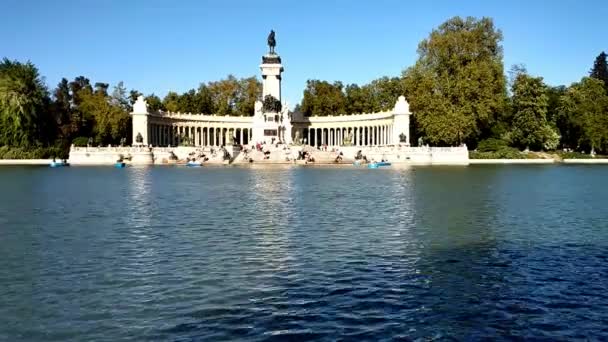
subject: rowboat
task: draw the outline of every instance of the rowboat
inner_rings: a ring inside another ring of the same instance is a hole
[[[198,167],[202,166],[202,162],[196,161],[189,161],[185,164],[189,167]]]
[[[70,166],[68,165],[70,164],[65,161],[52,161],[49,166],[53,168],[59,167],[63,167]]]
[[[379,167],[381,167],[390,166],[391,164],[390,162],[386,162],[383,161],[379,162],[373,162],[369,164],[368,163],[368,168],[375,169]]]

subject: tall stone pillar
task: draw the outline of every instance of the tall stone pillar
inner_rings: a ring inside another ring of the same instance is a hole
[[[292,134],[289,132],[281,132],[282,129],[288,128],[282,120],[276,120],[276,117],[283,117],[288,120],[288,110],[287,106],[281,110],[271,110],[264,108],[261,102],[256,102],[253,123],[253,143],[264,142],[270,143],[273,139],[280,142],[282,133]],[[262,56],[262,63],[260,67],[262,75],[262,102],[269,95],[270,95],[280,102],[282,99],[281,88],[282,72],[284,71],[280,56],[274,52],[274,46],[267,55]],[[287,144],[292,141],[288,138]]]
[[[284,69],[281,63],[281,59],[279,55],[273,53],[262,56],[262,62],[263,62],[260,66],[262,72],[262,76],[263,82],[262,81],[263,88],[262,95],[265,99],[266,95],[271,95],[280,101],[281,101],[281,75]]]
[[[132,146],[141,145],[147,146],[149,143],[150,128],[149,127],[149,115],[147,102],[145,101],[143,96],[139,96],[136,101],[133,105],[133,111],[131,112],[132,120]]]
[[[406,100],[404,96],[400,96],[397,101],[393,110],[393,128],[392,132],[393,140],[393,144],[400,144],[400,137],[402,134],[405,136],[405,140],[404,144],[408,146],[410,145],[410,117],[411,113],[409,109],[409,105]]]

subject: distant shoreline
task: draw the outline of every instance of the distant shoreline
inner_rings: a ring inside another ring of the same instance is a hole
[[[580,164],[599,165],[604,164],[608,165],[608,158],[599,158],[595,159],[591,158],[589,159],[565,159],[561,160],[553,159],[469,159],[469,165],[535,165],[568,164]],[[312,166],[334,166],[338,167],[347,166],[354,166],[349,163],[310,163],[306,164],[302,163],[282,162],[257,162],[255,163],[234,163],[229,165],[247,166],[248,165],[256,166],[277,165]],[[29,165],[34,166],[49,166],[53,159],[0,159],[0,166],[25,166]],[[396,162],[394,166],[425,166],[414,163],[410,163]],[[152,164],[155,166],[180,166],[186,164],[169,163],[167,164]],[[205,166],[221,166],[224,164],[218,163],[210,163]],[[105,164],[91,164],[90,166],[108,166]],[[79,166],[88,166],[86,165],[76,165]]]
[[[53,159],[0,159],[0,165],[44,165],[49,166]]]

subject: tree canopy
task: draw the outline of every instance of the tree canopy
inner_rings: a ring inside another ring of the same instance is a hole
[[[590,72],[590,77],[597,79],[602,81],[605,89],[608,95],[608,68],[607,55],[605,52],[601,52],[596,58],[592,69]]]
[[[192,89],[180,95],[174,92],[169,92],[162,101],[162,105],[157,108],[173,112],[177,112],[197,114],[211,114],[241,116],[253,116],[254,112],[255,100],[261,100],[262,84],[254,77],[238,79],[230,74],[226,79],[205,84],[201,84],[197,90]]]
[[[503,34],[494,27],[492,19],[488,18],[477,19],[470,17],[465,19],[454,17],[433,30],[428,38],[422,41],[417,49],[419,57],[415,65],[404,72],[406,93],[412,110],[415,114],[420,130],[429,141],[435,144],[453,145],[478,138],[487,132],[505,106],[506,92],[506,83],[503,71],[501,39]]]
[[[349,84],[344,86],[342,82],[338,82],[330,83],[326,81],[316,80],[308,80],[299,109],[305,116],[323,116],[339,114],[355,114],[370,113],[389,110],[393,108],[399,96],[404,95],[404,85],[401,79],[397,77],[383,77],[361,86],[354,84]]]
[[[547,139],[547,132],[551,132],[546,119],[548,104],[547,88],[541,77],[534,77],[530,76],[523,71],[516,76],[512,86],[512,98],[513,120],[512,141],[521,147],[541,147]]]
[[[570,122],[571,127],[578,133],[577,147],[586,146],[592,150],[601,149],[605,151],[608,143],[608,96],[605,92],[603,81],[593,78],[585,77],[578,83],[573,84],[562,97],[561,102],[560,114],[566,122]]]
[[[49,123],[48,106],[49,101],[47,88],[42,81],[37,68],[30,62],[22,63],[4,58],[0,64],[0,144],[11,146],[27,146],[44,143],[45,139],[42,134],[44,130],[43,124]]]

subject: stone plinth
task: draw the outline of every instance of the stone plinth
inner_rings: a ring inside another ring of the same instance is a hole
[[[282,67],[280,56],[275,54],[269,55],[271,54],[263,56],[263,64],[260,65],[263,81],[262,80],[263,86],[262,98],[264,98],[268,95],[271,95],[280,101],[281,99],[281,75],[284,70],[283,65]]]

